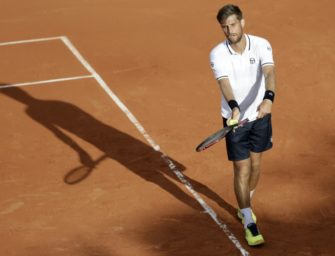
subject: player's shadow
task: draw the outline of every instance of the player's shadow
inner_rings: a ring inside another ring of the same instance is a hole
[[[98,120],[93,116],[74,105],[63,101],[55,100],[42,100],[33,97],[21,88],[15,87],[0,89],[0,92],[5,95],[25,105],[27,115],[50,131],[61,141],[70,147],[78,154],[81,164],[89,169],[100,163],[104,159],[109,158],[113,159],[121,164],[138,176],[157,185],[181,201],[195,209],[200,210],[200,208],[193,198],[186,193],[170,179],[179,181],[175,175],[169,168],[166,162],[162,157],[162,153],[153,149],[152,147],[133,137]],[[194,187],[198,191],[215,201],[229,212],[234,215],[236,211],[233,206],[224,201],[219,195],[206,186],[186,176],[186,178]],[[105,153],[98,160],[93,160],[87,152],[74,140],[62,131],[66,131],[88,142]],[[78,170],[72,170],[65,175],[64,181],[69,184],[74,184],[82,180],[87,177],[89,173],[80,174],[77,179],[69,181],[70,177]],[[184,166],[175,160],[171,159],[180,171],[186,170]]]

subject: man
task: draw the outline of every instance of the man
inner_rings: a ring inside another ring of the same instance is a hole
[[[247,118],[252,121],[228,134],[226,141],[228,160],[233,161],[234,171],[234,189],[239,207],[237,215],[241,219],[245,229],[245,238],[250,246],[264,244],[264,239],[256,224],[256,217],[251,209],[251,198],[259,179],[262,153],[272,147],[271,110],[275,94],[275,82],[274,65],[271,46],[268,41],[262,38],[245,34],[243,30],[245,23],[242,13],[238,6],[232,5],[226,5],[220,9],[217,15],[217,19],[226,37],[225,41],[216,46],[210,53],[210,60],[214,75],[217,80],[222,93],[221,112],[225,126],[235,124],[239,121]]]

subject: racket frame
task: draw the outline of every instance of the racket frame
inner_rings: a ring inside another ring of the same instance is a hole
[[[221,129],[205,139],[196,147],[196,151],[199,152],[203,151],[207,149],[215,144],[221,140],[230,132],[234,129],[238,129],[237,128],[242,126],[246,123],[249,122],[249,119],[245,119],[234,125],[227,126]]]

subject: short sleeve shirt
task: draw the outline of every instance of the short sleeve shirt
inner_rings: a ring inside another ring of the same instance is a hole
[[[247,44],[245,49],[242,54],[237,53],[230,47],[228,39],[214,47],[210,53],[210,61],[214,76],[217,80],[224,79],[229,79],[235,99],[239,104],[241,112],[241,119],[254,119],[257,115],[257,109],[263,99],[265,91],[265,82],[262,67],[269,65],[274,65],[272,50],[270,43],[266,39],[250,35],[245,34]],[[231,110],[227,102],[224,97],[222,97],[221,106],[221,113],[223,117],[228,118],[231,116]]]

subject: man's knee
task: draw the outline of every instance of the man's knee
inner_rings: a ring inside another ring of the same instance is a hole
[[[251,168],[253,173],[261,171],[260,170],[261,163],[262,153],[253,153],[252,151],[251,156]]]
[[[251,166],[253,174],[254,173],[255,173],[258,172],[256,173],[260,172],[260,163],[253,163]]]
[[[237,179],[242,180],[248,180],[250,176],[251,171],[250,164],[250,159],[248,159],[246,160],[238,161],[234,162],[234,174]]]

